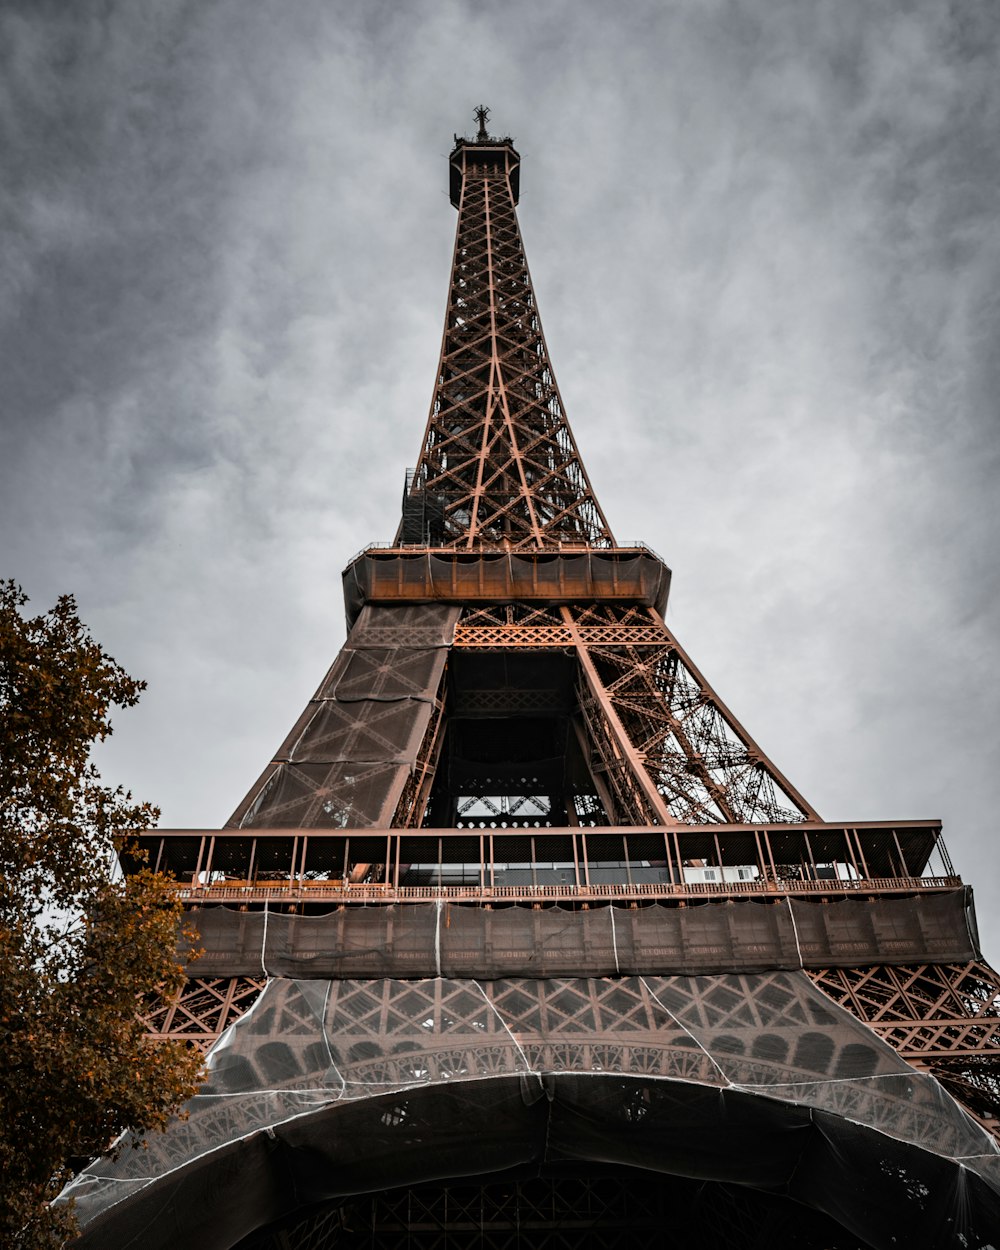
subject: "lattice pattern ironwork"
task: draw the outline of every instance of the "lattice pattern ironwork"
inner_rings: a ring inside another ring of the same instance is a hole
[[[985,1128],[1000,1142],[1000,1065],[995,1054],[984,1054],[937,1060],[929,1065],[929,1070],[958,1102]]]
[[[614,824],[764,822],[818,820],[816,812],[767,757],[691,663],[654,608],[630,603],[538,608],[525,603],[466,609],[455,631],[456,650],[515,652],[556,648],[576,651],[580,667],[577,697],[584,732],[582,744],[588,754],[603,807]]]
[[[664,641],[663,624],[648,607],[634,604],[575,605],[573,609],[576,631],[568,627],[558,608],[515,603],[488,608],[467,608],[456,628],[454,646],[501,651],[525,648],[574,647],[578,638],[590,645],[662,645]]]
[[[185,1041],[206,1053],[228,1026],[250,1009],[263,989],[267,979],[263,974],[259,977],[240,976],[229,978],[193,978],[186,983],[179,994],[169,999],[159,999],[144,1011],[143,1018],[152,1039],[168,1038]]]
[[[190,1118],[150,1144],[148,1152],[125,1156],[113,1167],[117,1176],[137,1178],[178,1166],[209,1148],[294,1115],[387,1093],[456,1082],[474,1089],[482,1079],[544,1073],[587,1073],[676,1082],[721,1090],[737,1088],[809,1105],[876,1128],[901,1141],[935,1143],[935,1150],[962,1155],[985,1154],[979,1136],[927,1078],[919,1076],[814,988],[802,973],[775,972],[749,975],[471,980],[272,981],[254,1014],[232,1031],[211,1059],[209,1085],[192,1103]]]
[[[992,1183],[1000,1153],[929,1076],[917,1072],[797,971],[748,975],[470,980],[272,980],[252,1013],[236,1023],[210,1057],[208,1083],[190,1105],[190,1116],[147,1147],[89,1167],[72,1188],[81,1207],[105,1206],[88,1244],[96,1247],[148,1233],[152,1250],[167,1250],[178,1234],[200,1241],[205,1204],[215,1204],[249,1229],[270,1226],[309,1201],[343,1203],[345,1194],[372,1193],[384,1178],[406,1186],[451,1177],[460,1189],[564,1164],[571,1180],[593,1167],[637,1168],[675,1178],[696,1174],[712,1185],[734,1183],[767,1196],[781,1192],[803,1204],[802,1229],[823,1230],[830,1215],[879,1244],[926,1229],[930,1244],[949,1244],[939,1233],[965,1236],[962,1244],[984,1248],[1000,1214]],[[740,1246],[738,1210],[713,1229],[715,1244]],[[865,1188],[871,1168],[878,1170],[877,1202]],[[410,1217],[400,1232],[423,1233],[423,1218]],[[176,1217],[162,1226],[165,1199]],[[531,1222],[532,1199],[521,1206]]]
[[[938,964],[822,969],[809,973],[826,994],[870,1025],[881,1037],[911,1057],[935,1058],[952,1054],[991,1051],[1000,1056],[1000,976],[981,960],[962,965]]]
[[[1000,1138],[1000,976],[986,963],[978,960],[963,964],[929,964],[809,970],[810,977],[829,997],[856,1016],[916,1066],[930,1070],[989,1131]]]
[[[610,644],[587,638],[583,628],[577,632],[578,645],[585,649],[590,663],[586,667],[592,694],[612,707],[626,735],[629,746],[647,770],[667,805],[670,817],[681,823],[798,821],[817,818],[816,813],[773,765],[703,678],[652,609],[646,609],[661,633],[658,642],[652,644],[645,638]],[[572,609],[562,609],[567,622],[573,621]],[[653,632],[645,626],[643,635]]]
[[[933,1073],[993,1133],[1000,1137],[1000,1085],[995,1074],[1000,1052],[1000,978],[986,963],[974,961],[961,965],[882,966],[810,970],[809,975],[823,992],[866,1024],[910,1062]],[[265,977],[192,978],[178,997],[151,1007],[145,1015],[151,1036],[185,1040],[206,1052],[228,1026],[251,1007],[265,985]],[[602,996],[613,996],[615,1019],[620,1019],[623,990],[613,982],[575,982],[588,988],[584,999],[560,983],[551,1007],[545,1006],[545,1029],[583,1026],[601,1033]],[[644,1066],[631,1047],[625,1055],[617,1044],[601,1051],[601,1065],[608,1071],[641,1070]],[[498,1003],[505,1011],[530,1008],[517,989],[501,991]],[[420,988],[424,1010],[439,1014],[448,1007]],[[440,1056],[445,1065],[460,1068],[468,1059],[450,1048]],[[687,1074],[690,1079],[705,1079],[704,1057],[692,1054],[696,1070]],[[387,1004],[368,1004],[367,1015],[388,1011]],[[641,994],[625,1019],[642,1009]],[[401,1079],[401,1072],[383,1073],[381,1079]],[[494,1056],[503,1071],[503,1047]],[[527,1018],[518,1027],[533,1027]],[[366,1011],[356,1017],[364,1025]],[[533,1020],[538,1004],[530,1005]],[[286,1020],[279,1032],[289,1032]],[[489,1016],[482,1027],[492,1027]],[[727,1028],[724,1018],[716,1024]]]
[[[418,466],[408,482],[399,540],[441,546],[543,546],[569,543],[609,546],[612,534],[594,496],[566,416],[549,359],[516,216],[512,178],[520,159],[508,143],[462,148],[457,156],[464,166],[445,333],[435,393]]]

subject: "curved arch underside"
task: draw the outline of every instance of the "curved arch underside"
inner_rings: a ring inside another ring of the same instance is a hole
[[[1000,1230],[1000,1159],[995,1145],[929,1076],[919,1074],[796,971],[740,975],[553,979],[380,981],[271,980],[254,1008],[226,1034],[209,1058],[210,1081],[190,1105],[190,1116],[142,1150],[91,1166],[70,1188],[86,1230],[78,1245],[222,1250],[270,1224],[322,1205],[400,1187],[556,1171],[573,1174],[599,1167],[639,1169],[651,1178],[686,1178],[789,1199],[844,1230],[859,1245],[881,1247],[900,1243],[987,1246]]]

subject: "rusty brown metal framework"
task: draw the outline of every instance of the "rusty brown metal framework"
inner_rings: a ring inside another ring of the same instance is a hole
[[[837,1113],[919,1145],[923,1123],[942,1124],[958,1111],[948,1099],[931,1114],[912,1103],[913,1087],[861,1085],[876,1068],[935,1076],[978,1124],[1000,1137],[1000,979],[978,951],[970,896],[950,862],[938,821],[827,824],[749,734],[684,651],[664,621],[671,572],[647,546],[617,544],[590,485],[556,385],[518,225],[520,158],[510,139],[490,137],[482,107],[476,136],[457,139],[450,160],[451,200],[459,211],[444,333],[430,415],[393,544],[363,550],[343,573],[349,637],[312,700],[223,830],[149,830],[149,862],[172,873],[208,948],[178,998],[146,1007],[151,1036],[181,1038],[202,1049],[253,1034],[248,1013],[281,977],[310,979],[348,1013],[336,1034],[356,1083],[371,1080],[373,1091],[469,1076],[498,1080],[523,1061],[531,1071],[637,1074],[710,1086],[722,1071],[753,1086],[769,1063],[785,1064],[788,1089],[829,1077]],[[379,1195],[290,1207],[279,1224],[239,1241],[248,1250],[324,1250],[336,1246],[506,1246],[683,1244],[840,1246],[883,1245],[845,1232],[818,1198],[811,1211],[748,1187],[664,1178],[653,1188],[627,1170],[546,1165],[527,1175],[417,1184],[385,1174]],[[294,1088],[314,1092],[317,1079],[293,1044],[316,1028],[316,996],[265,1011],[263,1042],[238,1072],[258,1125],[268,1122],[268,1066],[284,1053]],[[663,1059],[664,1025],[646,976],[662,976],[691,1014],[686,1037]],[[246,1136],[222,1079],[200,1122],[218,1125],[219,1142]],[[195,1134],[181,1130],[162,1155],[170,1175],[189,1157]],[[797,1004],[762,1038],[763,1019],[778,1001]],[[841,1055],[871,1051],[869,1066],[838,1068]],[[665,1203],[677,1237],[664,1241]],[[686,1049],[702,1024],[702,1048]]]
[[[984,961],[977,959],[958,964],[927,963],[808,970],[813,981],[833,1000],[854,1014],[916,1067],[930,1071],[990,1133],[1000,1136],[1000,976]]]
[[[454,647],[503,652],[522,649],[574,648],[579,661],[577,700],[584,739],[607,783],[602,792],[610,823],[660,823],[818,821],[818,814],[768,759],[690,661],[654,607],[631,604],[585,604],[549,609],[546,622],[537,608],[517,619],[517,607],[466,610],[456,630]]]
[[[451,157],[453,202],[459,211],[444,335],[434,396],[418,464],[408,480],[398,541],[470,548],[493,544],[505,548],[542,547],[561,542],[609,547],[614,541],[591,487],[566,416],[548,354],[517,219],[520,159],[511,142],[459,142]]]
[[[204,1052],[208,1051],[226,1029],[238,1019],[253,1005],[264,986],[266,978],[263,974],[258,977],[241,976],[237,977],[194,978],[188,980],[181,993],[169,999],[158,999],[147,1006],[144,1016],[149,1034],[154,1038],[171,1038],[184,1041]]]

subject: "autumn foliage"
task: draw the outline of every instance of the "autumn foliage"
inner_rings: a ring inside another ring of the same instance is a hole
[[[124,879],[115,868],[118,852],[158,819],[158,811],[118,787],[105,786],[91,758],[92,746],[110,735],[109,709],[134,706],[145,683],[133,679],[105,653],[79,620],[73,597],[62,596],[50,611],[32,618],[24,615],[25,596],[13,582],[0,583],[0,1245],[32,1250],[62,1245],[73,1230],[73,1211],[50,1202],[77,1165],[112,1148],[129,1149],[144,1129],[159,1129],[197,1086],[200,1058],[176,1042],[152,1044],[145,1036],[138,1008],[154,994],[176,991],[184,977],[174,954],[180,911],[169,880],[146,869]]]

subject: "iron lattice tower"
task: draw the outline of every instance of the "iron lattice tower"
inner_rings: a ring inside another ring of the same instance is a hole
[[[209,1081],[185,1120],[144,1152],[93,1165],[74,1184],[85,1244],[313,1249],[361,1246],[891,1246],[908,1236],[917,1244],[985,1246],[1000,1226],[1000,1156],[993,1134],[1000,1111],[1000,981],[978,952],[970,895],[947,859],[939,821],[827,824],[745,731],[664,625],[670,571],[648,547],[616,543],[583,465],[552,370],[516,216],[521,158],[509,138],[492,138],[481,106],[474,138],[457,138],[448,165],[458,224],[441,353],[430,414],[392,547],[366,549],[344,571],[349,638],[297,723],[223,830],[149,830],[150,861],[175,873],[205,947],[180,998],[149,1005],[151,1035],[184,1038],[208,1051]]]

